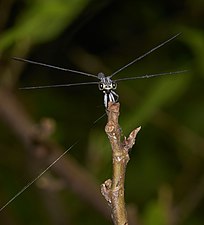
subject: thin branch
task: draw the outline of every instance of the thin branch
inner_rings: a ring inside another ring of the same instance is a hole
[[[139,131],[141,127],[134,129],[130,134],[128,138],[125,137],[123,141],[121,141],[121,129],[118,123],[119,112],[120,104],[118,103],[113,104],[109,102],[108,110],[107,115],[108,113],[108,121],[105,130],[107,134],[112,148],[112,152],[113,172],[112,180],[108,179],[101,186],[101,191],[106,200],[111,208],[112,214],[112,218],[115,225],[127,225],[128,223],[124,197],[124,187],[126,168],[127,164],[129,160],[129,150],[134,146],[136,136]]]

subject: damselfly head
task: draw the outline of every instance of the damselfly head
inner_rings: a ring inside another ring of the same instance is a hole
[[[107,77],[104,76],[100,78],[99,86],[99,90],[106,92],[111,92],[109,91],[113,90],[117,88],[116,82],[112,81],[110,77],[109,76]]]

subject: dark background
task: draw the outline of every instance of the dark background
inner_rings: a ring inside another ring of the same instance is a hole
[[[38,90],[19,90],[20,87],[94,81],[91,78],[14,61],[10,57],[15,56],[95,74],[101,71],[108,75],[167,39],[180,32],[180,36],[135,64],[118,74],[114,79],[149,74],[182,70],[189,70],[184,74],[147,79],[119,82],[117,92],[119,94],[121,107],[120,124],[126,136],[132,129],[141,125],[142,129],[138,136],[136,144],[131,152],[126,178],[126,201],[134,213],[136,224],[150,225],[175,224],[203,224],[204,196],[204,176],[203,172],[204,148],[204,106],[203,102],[204,46],[204,2],[198,0],[190,1],[135,1],[131,0],[121,1],[107,0],[103,1],[79,0],[26,1],[2,0],[0,4],[0,88],[8,90],[13,93],[32,119],[38,124],[43,119],[50,118],[55,127],[50,139],[61,145],[65,150],[80,138],[79,144],[72,149],[66,157],[72,156],[98,181],[99,185],[111,176],[111,151],[104,129],[106,116],[93,125],[93,122],[104,113],[103,96],[96,85]],[[57,196],[61,210],[52,204],[61,219],[65,214],[67,218],[56,222],[49,213],[35,183],[0,213],[0,224],[111,224],[91,206],[70,190],[62,187],[52,193]],[[42,170],[37,168],[34,175],[29,172],[32,162],[20,140],[1,115],[0,137],[0,207]],[[59,178],[55,176],[50,181],[58,182]]]

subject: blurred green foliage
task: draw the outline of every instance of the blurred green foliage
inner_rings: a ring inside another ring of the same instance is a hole
[[[203,82],[204,66],[204,32],[203,28],[204,10],[204,2],[199,0],[191,1],[133,1],[129,0],[125,1],[106,0],[102,2],[90,0],[46,0],[12,1],[2,0],[0,7],[0,21],[1,84],[9,76],[17,96],[31,116],[37,122],[44,117],[51,117],[56,123],[56,130],[52,138],[66,148],[70,146],[76,139],[83,137],[82,141],[70,153],[101,183],[111,176],[111,154],[108,140],[104,133],[105,117],[100,120],[90,129],[94,121],[104,113],[103,97],[96,87],[91,86],[29,91],[17,91],[18,87],[37,85],[82,82],[91,81],[86,77],[64,73],[18,62],[11,63],[10,56],[17,56],[69,68],[96,74],[101,71],[110,74],[136,57],[141,55],[178,32],[183,32],[178,38],[120,73],[117,77],[125,77],[187,69],[187,73],[179,75],[140,80],[119,82],[117,92],[120,96],[121,110],[121,126],[126,137],[133,128],[141,125],[142,129],[137,138],[136,146],[131,152],[131,159],[127,169],[126,192],[127,204],[131,203],[137,208],[139,220],[144,225],[180,224],[184,225],[193,224],[203,225],[204,193],[202,187],[203,173],[204,125]],[[0,192],[1,206],[26,184],[31,178],[27,172],[28,160],[21,144],[5,124],[0,124],[0,147],[1,155],[0,164],[1,172],[0,179],[1,187]],[[34,185],[0,214],[2,224],[56,224],[51,217]],[[66,200],[63,204],[63,209],[68,215],[71,224],[110,224],[77,197],[65,190],[60,193],[61,200]],[[180,219],[171,213],[180,206]],[[168,185],[166,196],[162,191]],[[187,204],[187,209],[182,204]]]
[[[14,26],[9,29],[5,31],[1,38],[0,43],[0,49],[3,50],[9,47],[19,41],[24,41],[27,39],[33,44],[45,42],[57,37],[77,16],[83,9],[87,5],[88,1],[86,0],[81,0],[69,1],[61,0],[55,1],[57,0],[43,1],[38,0],[36,1],[25,1],[24,10],[23,9],[16,18],[14,22]]]

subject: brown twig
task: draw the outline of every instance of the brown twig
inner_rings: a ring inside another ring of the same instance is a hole
[[[112,218],[115,225],[127,225],[128,223],[124,197],[124,187],[126,167],[129,160],[129,150],[134,146],[136,136],[139,131],[141,127],[134,129],[130,134],[128,138],[125,137],[123,141],[121,141],[121,130],[118,122],[120,103],[109,103],[108,112],[107,111],[108,117],[108,121],[105,130],[108,136],[112,149],[113,173],[112,180],[108,179],[101,186],[101,191],[106,200],[111,208],[112,214]]]

